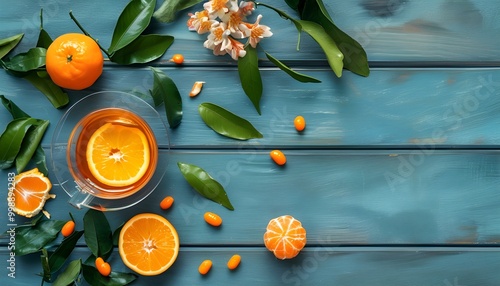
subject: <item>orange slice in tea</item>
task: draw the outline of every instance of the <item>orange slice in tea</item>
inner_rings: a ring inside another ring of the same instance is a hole
[[[137,182],[147,171],[150,161],[150,150],[146,136],[139,128],[115,123],[106,123],[95,131],[92,135],[87,145],[86,156],[90,172],[98,181],[108,186],[117,187],[129,186]]]
[[[47,199],[51,198],[55,198],[55,194],[48,194],[52,186],[50,180],[46,177],[36,168],[32,169],[32,170],[20,173],[14,177],[14,188],[12,192],[12,198],[9,202],[9,205],[16,214],[30,218],[38,214],[42,209]]]
[[[264,241],[266,248],[272,252],[279,259],[288,259],[293,258],[298,255],[306,243],[306,231],[302,226],[301,222],[289,215],[284,215],[270,220],[264,235]]]
[[[125,223],[120,232],[118,247],[120,255],[125,265],[134,271],[142,275],[151,276],[160,274],[167,270],[176,260],[179,250],[179,238],[176,230],[169,221],[160,215],[149,213],[143,213],[133,217]]]

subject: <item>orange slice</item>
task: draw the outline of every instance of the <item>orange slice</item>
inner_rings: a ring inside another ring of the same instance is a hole
[[[8,199],[9,205],[16,214],[30,218],[36,215],[42,210],[45,203],[49,198],[55,198],[55,194],[48,194],[52,186],[50,180],[46,177],[36,168],[19,174],[14,177],[14,185],[12,191],[9,195]]]
[[[167,270],[175,261],[178,255],[179,249],[179,238],[176,230],[169,221],[160,215],[149,213],[143,213],[133,217],[125,223],[120,232],[118,247],[120,255],[125,265],[134,271],[142,275],[151,276],[160,274]]]
[[[302,226],[301,222],[289,215],[284,215],[270,220],[264,235],[264,241],[266,248],[272,252],[279,259],[288,259],[293,258],[298,255],[305,245],[306,243],[306,231]]]
[[[108,186],[117,187],[129,186],[140,180],[147,170],[150,162],[150,151],[147,139],[145,135],[139,128],[115,123],[106,123],[95,131],[90,138],[87,146],[86,155],[89,169],[92,175],[100,182]]]

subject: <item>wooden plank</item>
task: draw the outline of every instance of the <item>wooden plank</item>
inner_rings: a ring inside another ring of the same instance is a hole
[[[493,59],[499,39],[488,39],[499,27],[497,16],[500,10],[500,6],[496,2],[487,0],[479,1],[454,1],[442,0],[434,1],[430,0],[418,1],[374,1],[366,0],[345,2],[340,0],[324,1],[327,8],[331,11],[336,24],[361,43],[367,51],[371,61],[434,61],[438,63],[458,61],[476,61],[485,64]]]
[[[439,63],[460,61],[475,62],[482,64],[493,61],[498,63],[500,39],[496,36],[500,26],[497,20],[500,7],[496,1],[484,0],[451,2],[447,0],[401,1],[373,1],[365,0],[355,1],[325,0],[325,5],[338,26],[344,30],[363,45],[371,61],[382,62],[408,61],[418,63],[424,61],[430,61]],[[0,38],[24,32],[26,37],[15,51],[25,51],[34,46],[38,34],[40,9],[44,8],[44,27],[54,37],[64,33],[80,31],[67,14],[71,10],[88,32],[100,41],[105,48],[109,46],[113,29],[119,14],[128,1],[115,1],[111,3],[99,3],[98,10],[95,3],[54,0],[41,3],[12,3],[2,10],[4,24],[0,28]],[[321,61],[324,66],[324,56],[321,50],[309,36],[303,35],[301,39],[300,52],[296,52],[297,42],[297,31],[290,21],[282,19],[274,12],[264,7],[259,7],[256,12],[264,16],[261,23],[270,26],[274,34],[272,38],[264,40],[261,46],[279,59],[291,61],[300,60],[311,62]],[[176,39],[175,43],[163,59],[164,62],[176,52],[184,53],[188,63],[197,64],[204,62],[223,64],[232,63],[230,57],[214,57],[211,52],[201,46],[207,36],[189,32],[186,27],[187,13],[201,10],[201,4],[178,14],[177,22],[170,24],[164,24],[154,21],[148,33],[160,33],[173,35]],[[295,13],[282,0],[268,3],[296,17]],[[392,14],[383,17],[380,13],[386,11]],[[99,21],[89,20],[98,18]]]
[[[275,259],[273,255],[262,247],[250,248],[233,247],[219,248],[204,248],[181,247],[181,251],[174,265],[162,275],[150,277],[140,276],[135,282],[140,285],[221,285],[221,281],[243,285],[330,285],[360,286],[364,285],[403,286],[426,285],[453,286],[471,285],[496,286],[500,280],[498,269],[500,265],[500,251],[496,248],[427,248],[417,247],[386,249],[388,248],[366,248],[312,247],[304,249],[294,260],[282,261]],[[34,285],[40,282],[40,277],[36,275],[41,269],[38,255],[30,255],[25,257],[16,257],[16,279],[11,280],[7,276],[9,270],[5,267],[0,267],[0,277],[5,281],[15,281],[15,285]],[[227,260],[236,252],[242,256],[242,263],[236,271],[229,271],[226,267]],[[202,277],[197,270],[198,266],[204,259],[211,259],[214,264],[208,275]],[[116,251],[109,260],[114,270],[130,272],[122,263]],[[86,258],[90,252],[83,248],[78,248],[74,251],[73,258]],[[7,266],[8,252],[4,248],[0,252],[0,260]]]
[[[183,97],[183,121],[177,129],[168,131],[172,147],[218,147],[239,148],[246,145],[261,146],[313,147],[318,146],[359,147],[388,147],[401,146],[417,148],[427,145],[442,147],[495,147],[499,142],[498,132],[500,99],[497,95],[500,84],[500,68],[474,69],[405,69],[393,68],[375,69],[370,77],[364,78],[346,72],[341,80],[335,80],[332,73],[323,69],[306,70],[305,72],[322,80],[320,84],[304,84],[291,80],[285,73],[275,69],[263,69],[264,93],[261,101],[262,115],[258,115],[251,103],[241,89],[237,71],[232,68],[219,69],[205,68],[180,69],[164,67],[163,71],[175,81]],[[43,95],[23,80],[3,73],[0,77],[3,83],[0,93],[11,99],[32,116],[50,120],[51,124],[43,141],[45,146],[49,145],[57,122],[67,108],[62,110],[55,110]],[[213,102],[252,122],[265,138],[245,142],[228,139],[215,133],[204,124],[198,113],[198,105],[203,102]],[[127,69],[121,68],[106,69],[96,85],[88,90],[70,93],[72,103],[93,92],[107,90],[140,93],[152,104],[148,89],[152,88],[152,73],[148,67]],[[293,118],[300,114],[304,116],[308,124],[305,132],[298,134],[293,127]],[[189,98],[188,94],[194,81],[206,81],[202,94],[195,98]],[[4,128],[10,120],[8,112],[0,112],[0,130]],[[156,109],[166,119],[163,105]]]
[[[500,82],[498,38],[500,5],[492,0],[354,1],[324,0],[336,24],[358,40],[367,50],[372,67],[371,77],[361,78],[346,71],[339,81],[328,68],[321,50],[311,38],[302,34],[300,52],[296,50],[296,31],[292,24],[263,7],[256,11],[265,15],[261,23],[272,27],[273,37],[263,41],[261,47],[298,70],[323,80],[321,84],[299,84],[270,65],[261,53],[261,70],[265,86],[261,115],[257,114],[241,89],[234,61],[227,57],[216,57],[202,46],[205,36],[186,31],[184,11],[177,22],[168,25],[153,22],[148,32],[174,35],[176,41],[162,59],[154,63],[175,80],[184,98],[184,120],[179,128],[167,131],[170,139],[161,139],[160,166],[165,166],[166,174],[157,190],[134,208],[106,213],[113,229],[137,213],[152,212],[162,214],[174,224],[181,238],[181,254],[172,269],[158,277],[141,277],[137,284],[177,285],[220,284],[263,285],[497,285],[500,280],[500,213],[498,146],[498,89]],[[63,33],[79,31],[67,14],[71,10],[89,32],[105,46],[109,45],[115,21],[128,0],[100,3],[51,0],[38,3],[16,2],[2,8],[0,38],[23,32],[24,39],[14,52],[23,52],[34,46],[39,29],[40,8],[44,8],[44,26],[53,37]],[[289,213],[301,220],[308,232],[308,246],[295,260],[278,261],[263,247],[262,236],[270,218]],[[264,135],[262,140],[234,141],[215,134],[198,118],[197,105],[205,101],[217,103],[251,121]],[[24,80],[0,72],[0,93],[12,99],[32,116],[52,120],[43,144],[48,154],[54,127],[66,109],[55,110],[43,96]],[[104,74],[92,88],[78,92],[70,91],[71,104],[92,92],[106,90],[147,93],[152,86],[152,74],[147,66],[124,67],[106,62]],[[198,164],[224,185],[236,210],[230,211],[199,196],[183,179],[175,165],[179,161]],[[16,285],[33,285],[41,281],[37,274],[41,270],[39,256],[16,257]],[[53,191],[58,197],[45,205],[53,218],[67,220],[71,211],[80,224],[86,209],[76,209],[67,203],[68,196],[56,185]],[[8,239],[0,238],[1,281],[8,281]],[[273,147],[283,149],[289,161],[285,167],[277,167],[267,155]],[[201,218],[205,210],[219,213],[224,221],[222,228],[209,227]],[[226,261],[234,252],[243,255],[243,263],[236,272],[225,269]],[[291,123],[297,114],[305,115],[309,125],[304,133],[297,134]],[[186,96],[195,80],[207,81],[202,94],[193,100]],[[203,259],[213,259],[215,266],[209,276],[202,277],[196,271]],[[165,195],[173,195],[176,200],[172,209],[162,212],[157,205]],[[183,67],[174,66],[167,58],[179,51],[187,58]],[[7,216],[6,192],[0,192],[0,219]],[[73,256],[85,258],[89,253],[82,238]],[[126,270],[116,251],[110,260],[115,270]],[[0,111],[0,131],[10,122],[10,114]],[[271,4],[294,14],[282,0]],[[6,184],[9,170],[0,170],[0,181]],[[15,223],[23,223],[24,219],[16,216]],[[53,182],[58,171],[49,174]],[[0,233],[8,227],[5,220]],[[158,110],[165,119],[161,105]],[[200,3],[192,11],[201,9]]]
[[[173,151],[169,154],[162,152],[160,166],[167,165],[165,175],[155,192],[143,201],[128,210],[106,213],[113,229],[137,213],[154,212],[165,215],[178,230],[183,245],[257,245],[262,243],[262,236],[269,220],[280,215],[289,214],[301,220],[308,232],[308,242],[312,244],[344,245],[397,244],[469,244],[490,245],[500,243],[500,213],[496,211],[500,206],[500,195],[497,187],[500,182],[500,170],[497,151],[447,151],[431,150],[385,151],[285,150],[288,160],[285,167],[276,166],[268,156],[268,149],[242,151]],[[181,175],[176,165],[179,161],[197,165],[203,168],[224,186],[235,209],[231,211],[202,197],[193,190]],[[68,220],[70,211],[80,220],[86,209],[78,210],[66,203],[68,196],[55,185],[54,192],[58,197],[45,205],[54,219]],[[202,217],[207,210],[217,213],[224,219],[223,227],[215,229],[206,224]],[[176,199],[173,208],[163,213],[159,207],[160,199],[170,194]],[[58,183],[53,174],[69,171],[62,168],[51,173],[52,183]],[[6,191],[0,198],[1,209],[6,209]]]

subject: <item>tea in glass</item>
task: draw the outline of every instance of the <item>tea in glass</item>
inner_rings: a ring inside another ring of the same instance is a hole
[[[77,184],[83,191],[98,197],[108,199],[120,199],[131,195],[135,193],[148,183],[155,171],[158,159],[158,149],[154,134],[148,124],[138,115],[130,111],[119,108],[105,108],[93,112],[81,119],[69,137],[68,146],[75,144],[75,148],[67,148],[67,159],[70,171]]]

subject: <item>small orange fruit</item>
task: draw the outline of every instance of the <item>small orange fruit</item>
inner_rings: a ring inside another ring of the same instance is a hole
[[[227,265],[228,269],[233,270],[235,270],[239,265],[241,261],[241,256],[237,254],[235,254],[228,260]]]
[[[218,215],[212,212],[206,212],[204,215],[204,220],[209,224],[216,227],[220,226],[222,223],[222,218]]]
[[[133,217],[125,223],[120,232],[118,247],[120,255],[125,265],[134,271],[142,275],[151,276],[160,274],[167,270],[175,261],[178,255],[179,249],[179,238],[176,230],[169,221],[160,215],[149,213],[143,213]]]
[[[101,275],[104,276],[109,276],[111,273],[111,267],[109,263],[104,261],[103,258],[99,257],[97,257],[95,261],[95,264],[96,268]]]
[[[69,221],[65,223],[65,224],[60,231],[63,236],[66,237],[70,236],[74,231],[75,227],[75,222],[73,220],[69,220]]]
[[[128,186],[133,184],[140,180],[148,169],[150,161],[150,150],[146,136],[140,129],[133,126],[129,126],[111,123],[106,123],[95,131],[91,136],[87,145],[86,156],[90,172],[98,181],[106,185],[115,187]]]
[[[84,89],[91,86],[99,77],[102,74],[104,61],[102,53],[97,43],[91,38],[83,34],[75,33],[69,33],[60,36],[54,40],[48,48],[46,54],[46,69],[53,82],[57,85],[64,88],[76,90]]]
[[[174,202],[174,198],[171,196],[166,196],[160,203],[160,208],[164,210],[166,210],[170,208]]]
[[[198,270],[201,275],[206,275],[210,270],[213,264],[211,260],[204,260],[199,266]]]
[[[182,64],[184,61],[184,56],[181,54],[174,54],[171,59],[171,61],[178,65]]]
[[[306,231],[302,226],[301,222],[289,215],[284,215],[270,220],[264,235],[264,241],[266,248],[272,252],[279,259],[283,260],[293,258],[298,255],[306,243]]]
[[[283,152],[279,150],[273,150],[270,152],[270,156],[275,163],[281,166],[285,164],[287,159]]]
[[[36,168],[20,173],[14,177],[14,188],[12,192],[12,196],[8,197],[9,206],[16,214],[30,218],[38,214],[42,209],[47,199],[51,198],[55,198],[55,194],[48,194],[52,186],[50,180],[46,177]]]
[[[304,118],[305,117],[298,115],[294,120],[294,125],[297,131],[299,131],[299,132],[304,130],[306,126],[306,122]]]

